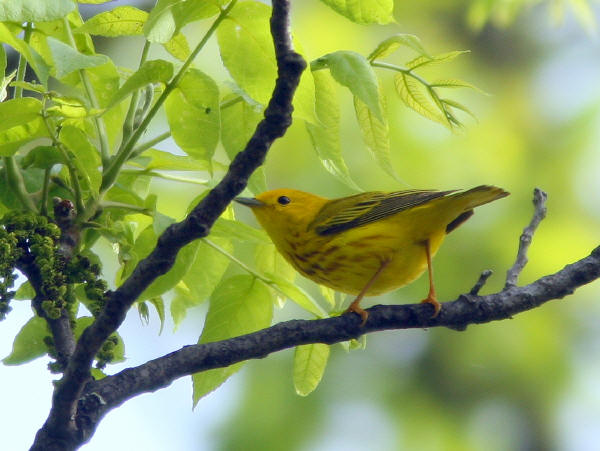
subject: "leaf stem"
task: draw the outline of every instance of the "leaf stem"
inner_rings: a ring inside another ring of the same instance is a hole
[[[186,177],[181,177],[172,175],[165,173],[155,171],[141,170],[129,170],[127,169],[122,171],[123,174],[130,174],[134,175],[155,177],[178,182],[195,184],[198,185],[205,185],[209,182],[207,180],[195,179],[190,178]]]
[[[140,90],[136,90],[132,96],[125,120],[123,126],[123,138],[122,145],[124,145],[127,141],[133,131],[134,125],[134,121],[139,99],[140,94]],[[146,60],[148,55],[149,50],[151,45],[150,41],[146,40],[143,47],[141,56],[138,68],[142,66]]]
[[[99,141],[101,158],[103,166],[104,167],[109,164],[110,152],[107,133],[105,123],[103,117],[97,114],[94,118],[94,122]],[[100,109],[100,106],[91,83],[84,69],[80,69],[78,72],[82,83],[91,106],[95,109]],[[66,16],[63,20],[64,27],[68,37],[71,46],[77,51],[77,45],[72,32],[70,24]]]
[[[26,188],[24,180],[20,169],[17,164],[14,156],[3,157],[5,169],[6,167],[7,181],[9,186],[17,196],[23,207],[30,211],[37,212],[37,209]],[[16,78],[16,81],[23,81],[25,75],[27,63],[23,55],[19,52],[19,59]],[[28,44],[32,31],[31,22],[27,22],[23,40]],[[21,98],[23,90],[21,87],[15,87],[13,98]]]
[[[53,144],[59,151],[65,161],[66,166],[68,170],[75,198],[75,203],[78,216],[86,209],[83,201],[81,189],[79,182],[77,170],[73,163],[73,159],[65,147],[56,134],[55,130],[50,123],[49,117],[46,112],[46,104],[47,98],[44,98],[42,105],[42,118]]]
[[[126,143],[113,158],[103,176],[102,184],[100,190],[100,198],[113,185],[123,165],[130,157],[135,145],[141,136],[146,130],[149,124],[172,91],[176,88],[179,82],[199,52],[200,52],[219,25],[227,16],[230,11],[237,2],[237,0],[232,0],[221,12],[195,48],[183,64],[178,72],[166,86],[165,89],[142,121],[140,125],[129,138]]]
[[[163,141],[167,139],[171,136],[171,131],[169,130],[141,144],[132,150],[130,158],[134,158],[138,156],[158,143]]]
[[[215,243],[211,241],[207,238],[202,238],[201,240],[214,249],[223,255],[256,278],[266,284],[270,287],[274,289],[282,295],[288,298],[288,295],[280,289],[278,287],[275,283],[257,272]]]
[[[228,108],[229,107],[243,100],[243,97],[241,96],[237,96],[232,98],[221,102],[220,105],[220,109]]]

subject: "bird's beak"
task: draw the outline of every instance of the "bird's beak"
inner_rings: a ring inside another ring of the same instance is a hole
[[[249,207],[251,208],[263,206],[266,205],[261,201],[254,198],[241,197],[237,197],[233,199],[235,200],[236,202]]]

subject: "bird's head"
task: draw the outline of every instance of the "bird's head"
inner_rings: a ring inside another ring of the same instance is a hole
[[[295,232],[305,233],[308,226],[322,207],[329,200],[316,195],[292,189],[278,189],[262,193],[254,198],[237,197],[234,201],[251,208],[259,222],[275,242]]]

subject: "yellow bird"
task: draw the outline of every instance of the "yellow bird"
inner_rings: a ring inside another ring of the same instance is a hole
[[[342,292],[357,296],[347,310],[359,314],[365,323],[369,314],[358,305],[364,296],[382,294],[410,283],[428,269],[430,286],[428,296],[422,301],[433,305],[435,317],[442,307],[436,298],[431,261],[448,233],[458,227],[472,215],[474,208],[508,195],[503,189],[492,186],[479,186],[465,191],[406,190],[387,193],[381,192],[369,192],[331,200],[313,194],[291,189],[278,189],[262,193],[255,198],[237,197],[236,201],[251,208],[257,219],[268,234],[281,254],[304,276],[318,283]]]

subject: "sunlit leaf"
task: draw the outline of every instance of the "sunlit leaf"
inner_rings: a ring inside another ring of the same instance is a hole
[[[270,280],[271,284],[286,295],[289,299],[297,304],[304,309],[313,314],[319,318],[327,317],[327,312],[319,305],[317,301],[313,298],[301,288],[276,274],[270,273],[266,273],[265,276]]]
[[[196,69],[190,69],[167,99],[165,103],[165,110],[174,140],[187,154],[197,159],[210,162],[219,138],[220,126],[219,92],[215,82],[207,75]]]
[[[265,106],[271,97],[277,75],[277,69],[272,39],[269,29],[269,21],[271,13],[271,7],[258,2],[239,2],[230,12],[226,19],[222,22],[217,30],[217,36],[221,57],[226,68],[239,87],[243,89],[250,97]],[[316,119],[314,109],[314,87],[310,71],[304,71],[293,100],[294,114],[303,119],[313,123]]]
[[[64,17],[76,7],[71,0],[8,0],[0,2],[0,22],[15,22],[19,23],[28,22],[47,22],[56,20]]]
[[[394,0],[320,0],[324,3],[340,14],[346,17],[353,22],[361,24],[370,24],[372,23],[385,24],[394,22],[393,14]]]
[[[108,37],[112,37],[143,34],[142,28],[148,16],[148,13],[132,6],[118,6],[111,10],[100,13],[90,18],[80,27],[74,30],[75,33],[86,33]]]
[[[325,71],[314,71],[313,76],[315,84],[316,106],[316,111],[319,122],[315,124],[305,123],[313,145],[322,164],[329,172],[353,189],[359,191],[360,189],[352,179],[342,155],[340,131],[340,106],[336,91],[336,87],[331,75]]]
[[[182,33],[176,33],[170,40],[163,44],[163,47],[174,57],[180,60],[180,61],[184,61],[190,56],[191,52],[187,39]]]
[[[394,169],[391,160],[391,156],[389,136],[389,127],[384,115],[381,120],[373,114],[372,110],[367,107],[360,99],[354,96],[354,104],[357,120],[365,143],[377,163],[384,171],[397,180],[400,180]],[[385,99],[382,94],[380,97],[381,106],[381,110],[385,112]]]
[[[85,184],[92,193],[98,193],[100,185],[102,181],[102,176],[100,168],[101,164],[100,158],[97,150],[89,141],[84,132],[77,128],[72,126],[65,126],[60,129],[59,139],[73,155],[73,161],[77,168],[80,176],[85,182]]]
[[[48,132],[41,118],[41,102],[33,98],[29,97],[27,98],[13,99],[0,103],[0,156],[12,156],[21,146],[40,137],[47,136]]]
[[[370,62],[378,58],[383,58],[391,54],[403,46],[411,49],[415,51],[420,55],[428,56],[428,55],[421,43],[420,39],[416,36],[411,34],[406,34],[397,34],[386,39],[379,44],[367,58]]]
[[[346,87],[357,97],[371,109],[378,119],[382,119],[382,112],[380,106],[378,86],[377,78],[369,62],[361,55],[352,51],[337,51],[321,57],[311,63],[311,69],[314,71],[328,67],[333,77],[337,82]]]
[[[128,162],[129,164],[142,167],[148,170],[183,171],[206,171],[210,168],[206,161],[197,160],[185,155],[176,155],[172,153],[155,149],[148,149],[139,156]]]
[[[306,396],[316,389],[322,378],[329,357],[330,349],[329,345],[321,343],[313,343],[315,344],[302,345],[296,347],[294,357],[294,369],[293,376],[294,386],[297,394],[301,396]]]
[[[41,56],[30,46],[22,40],[14,36],[6,25],[6,24],[0,22],[0,42],[5,43],[9,45],[26,58],[27,61],[35,72],[38,78],[43,85],[46,85],[50,72],[50,68]]]
[[[435,65],[452,61],[459,56],[471,52],[468,50],[461,50],[457,51],[453,51],[432,56],[423,55],[416,58],[406,63],[406,67],[413,70],[422,67]]]
[[[47,347],[44,342],[44,338],[49,335],[46,322],[44,319],[38,316],[34,316],[27,322],[17,334],[14,341],[11,354],[4,358],[2,361],[5,365],[18,365],[35,359],[43,355],[47,352]]]
[[[447,119],[443,114],[430,99],[430,97],[425,91],[426,88],[409,75],[402,73],[395,75],[395,84],[396,90],[405,105],[427,118],[446,126],[450,126]]]
[[[271,242],[265,232],[259,229],[256,229],[242,222],[222,218],[218,218],[211,230],[211,235],[219,236],[223,238],[228,238],[245,242],[249,242],[267,244]]]
[[[228,258],[200,239],[196,257],[189,270],[175,290],[176,294],[175,298],[172,300],[170,308],[172,318],[176,329],[186,315],[188,309],[201,304],[210,296],[221,280],[230,263]],[[233,246],[228,239],[210,236],[211,241],[216,244],[229,253],[233,252]]]
[[[48,37],[47,42],[52,54],[54,65],[55,76],[60,79],[74,71],[82,69],[94,67],[102,65],[106,63],[109,59],[104,55],[85,55],[79,52],[72,47],[52,37]]]
[[[252,332],[270,326],[273,310],[273,305],[269,289],[260,281],[249,275],[237,275],[225,280],[216,288],[211,297],[210,304],[202,334],[198,343],[206,343],[218,341]],[[241,368],[242,362],[223,368],[219,368],[198,373],[193,375],[193,402],[195,406],[199,399],[219,386],[232,374]]]
[[[132,93],[144,87],[149,84],[156,83],[165,83],[169,81],[173,74],[173,64],[164,60],[151,60],[145,62],[139,69],[130,76],[114,95],[109,104],[108,108],[112,107]]]
[[[451,88],[469,88],[474,90],[482,94],[488,95],[487,93],[474,85],[470,83],[463,80],[457,79],[441,79],[430,83],[430,87]]]
[[[191,22],[216,15],[220,12],[220,7],[227,3],[229,0],[210,0],[196,1],[174,0],[159,0],[151,11],[143,30],[149,41],[163,44],[169,41],[182,27]]]

